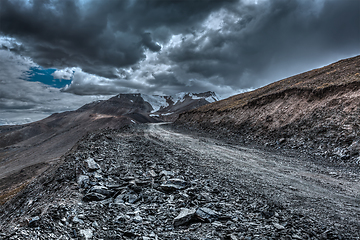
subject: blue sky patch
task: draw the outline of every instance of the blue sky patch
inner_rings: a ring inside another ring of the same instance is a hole
[[[62,88],[71,83],[72,79],[71,80],[63,79],[56,79],[51,75],[57,70],[51,68],[47,69],[40,67],[31,67],[26,73],[27,77],[25,80],[33,82],[40,82],[47,85],[57,88]]]

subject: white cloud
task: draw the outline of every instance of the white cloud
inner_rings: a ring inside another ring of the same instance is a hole
[[[15,38],[3,36],[0,36],[0,48],[3,48],[11,50],[17,50],[23,45],[15,39]]]
[[[84,72],[80,69],[76,69],[73,74],[72,79],[72,83],[61,90],[64,92],[71,93],[78,95],[115,95],[121,93],[126,93],[133,92],[141,86],[137,85],[136,81],[132,81],[124,79],[110,79],[91,74]]]
[[[60,89],[50,87],[38,82],[31,82],[24,80],[26,72],[31,67],[35,67],[37,66],[31,59],[20,56],[6,50],[0,50],[0,82],[1,86],[0,91],[0,125],[9,124],[21,124],[39,120],[56,112],[61,112],[76,109],[87,103],[98,100],[110,98],[107,96],[97,95],[95,96],[80,96],[69,93],[61,92]]]
[[[73,76],[75,71],[80,71],[81,69],[76,67],[72,67],[72,68],[59,69],[55,71],[52,75],[55,79],[62,79],[71,80]]]

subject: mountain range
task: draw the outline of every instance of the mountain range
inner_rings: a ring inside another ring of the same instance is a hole
[[[113,129],[120,128],[126,125],[141,123],[151,123],[165,121],[173,121],[181,113],[203,105],[211,103],[218,100],[218,96],[213,92],[205,92],[203,93],[180,93],[174,96],[154,96],[143,94],[119,94],[107,100],[98,101],[87,104],[75,111],[71,111],[60,113],[56,113],[40,121],[22,125],[16,125],[0,126],[0,191],[4,192],[10,186],[10,190],[15,185],[20,185],[24,182],[30,180],[47,169],[52,163],[56,163],[64,153],[71,149],[86,133],[107,128]]]

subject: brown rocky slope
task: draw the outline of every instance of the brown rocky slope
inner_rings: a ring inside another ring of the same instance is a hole
[[[284,79],[253,91],[237,95],[193,110],[180,115],[176,123],[190,125],[209,131],[214,131],[237,137],[248,142],[253,141],[277,147],[287,147],[309,151],[325,156],[328,160],[342,162],[359,164],[359,158],[360,145],[359,129],[360,123],[360,55],[349,59],[342,60],[327,66]]]

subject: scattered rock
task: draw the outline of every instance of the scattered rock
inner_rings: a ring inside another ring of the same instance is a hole
[[[89,184],[90,180],[91,179],[87,176],[85,175],[81,175],[78,177],[78,181],[77,182],[80,188],[87,188]]]
[[[106,197],[106,196],[103,195],[95,192],[91,192],[87,194],[86,194],[83,199],[85,201],[101,201],[107,198]]]
[[[86,229],[84,230],[80,230],[80,236],[84,237],[85,239],[86,240],[92,239],[93,235],[93,231],[90,229]]]
[[[83,224],[84,222],[84,221],[80,219],[76,216],[74,216],[72,220],[72,222],[78,224],[76,223]]]
[[[92,227],[96,229],[99,228],[99,223],[98,225],[97,221],[95,221],[92,223]]]
[[[175,173],[171,171],[164,170],[162,171],[161,171],[159,175],[162,176],[173,176],[171,177],[175,176]]]
[[[170,192],[172,191],[181,190],[187,188],[188,184],[185,180],[174,178],[173,179],[169,179],[166,183],[163,184],[159,187],[164,191]]]
[[[273,226],[278,230],[283,230],[286,228],[284,226],[277,223],[273,223]]]
[[[196,216],[201,220],[205,222],[209,222],[209,223],[213,222],[217,220],[219,216],[218,215],[216,212],[208,208],[204,207],[196,210]]]
[[[94,159],[90,158],[88,158],[85,162],[87,163],[87,167],[89,171],[95,171],[100,169],[100,168],[99,164],[96,163]]]
[[[135,223],[139,223],[143,221],[143,219],[140,215],[136,215],[133,219],[133,220]]]
[[[209,167],[207,163],[215,159],[204,159],[180,148],[167,148],[150,139],[139,137],[139,132],[122,134],[117,131],[110,131],[105,133],[91,133],[88,138],[79,143],[79,147],[64,157],[64,163],[57,169],[44,175],[44,179],[35,182],[9,205],[0,208],[2,214],[0,234],[0,238],[9,239],[30,239],[34,238],[53,239],[144,239],[194,239],[233,240],[262,238],[267,239],[287,239],[290,235],[294,239],[319,239],[337,239],[327,231],[324,236],[323,222],[319,223],[306,217],[295,214],[292,210],[268,200],[264,195],[259,196],[255,190],[249,189],[230,176],[222,174]],[[93,170],[79,163],[78,159],[103,159],[98,164],[101,169]],[[28,221],[26,216],[37,216]],[[351,239],[352,233],[342,239]]]
[[[31,227],[37,227],[40,221],[40,217],[38,216],[34,217],[29,221],[29,222],[28,226]]]
[[[103,186],[96,185],[98,186],[94,186],[89,190],[90,194],[91,192],[96,193],[103,195],[107,197],[109,197],[114,194],[114,191],[109,190],[107,187]]]
[[[174,218],[173,222],[174,226],[179,226],[187,223],[192,220],[195,215],[196,210],[194,209],[192,209],[182,208],[180,213],[179,214],[176,218]]]
[[[235,234],[230,234],[228,238],[230,239],[228,240],[238,240],[238,239]]]
[[[148,172],[151,177],[157,177],[157,175],[154,170],[149,170]]]
[[[141,198],[139,195],[135,194],[129,194],[127,197],[129,203],[132,204],[133,204],[140,200]]]
[[[220,229],[224,226],[223,225],[221,222],[217,221],[213,222],[210,224],[215,227],[216,229]]]

